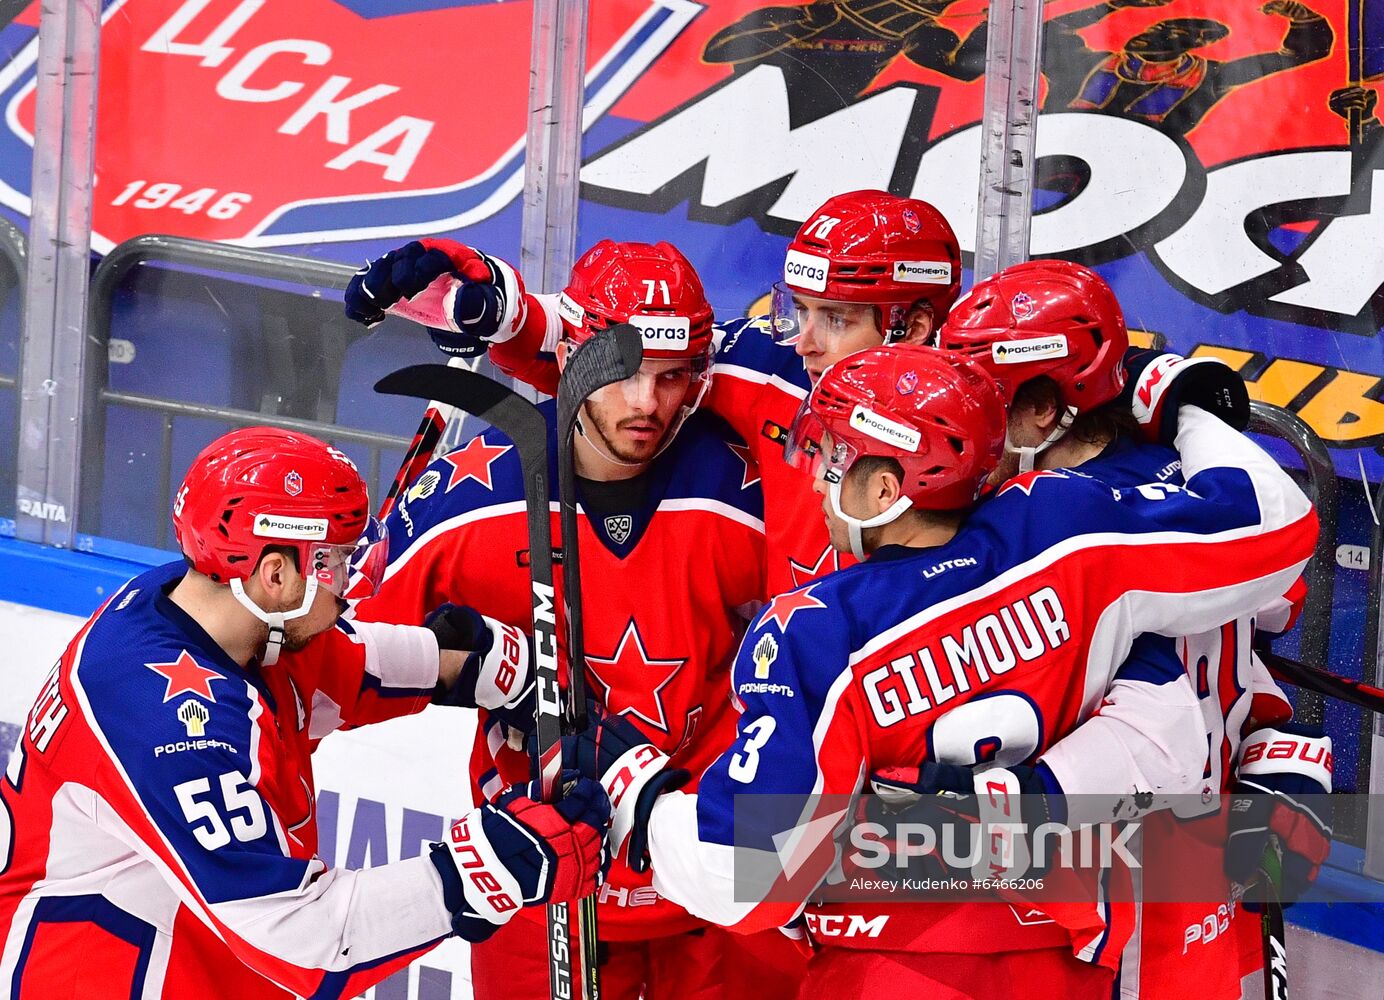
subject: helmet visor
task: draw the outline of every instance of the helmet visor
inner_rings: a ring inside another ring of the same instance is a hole
[[[847,353],[878,345],[884,339],[880,326],[881,307],[891,315],[901,311],[894,306],[882,307],[872,303],[848,301],[817,297],[795,290],[781,282],[774,286],[772,300],[772,336],[777,343],[797,345],[804,341],[809,342],[807,348],[799,347],[799,354],[814,350],[831,354]]]
[[[829,482],[840,482],[859,454],[856,448],[845,441],[835,441],[819,417],[810,409],[809,400],[804,400],[790,428],[784,443],[784,457],[788,464],[815,477],[820,477]]]
[[[630,407],[653,406],[660,408],[676,400],[678,405],[694,407],[700,402],[710,378],[709,359],[705,354],[692,358],[671,359],[659,358],[646,358],[635,375],[598,392],[595,397],[599,399],[614,396]]]
[[[796,343],[799,335],[798,322],[798,310],[795,301],[795,292],[782,282],[773,285],[771,301],[771,338],[777,343],[790,345]]]
[[[388,533],[386,525],[372,517],[357,542],[349,545],[313,545],[308,547],[311,571],[320,585],[341,599],[350,594],[351,599],[362,599],[373,594],[383,579],[389,556]]]

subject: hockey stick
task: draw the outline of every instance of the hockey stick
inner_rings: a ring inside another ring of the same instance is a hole
[[[1278,888],[1281,883],[1282,857],[1281,847],[1276,836],[1271,835],[1258,871],[1258,881],[1264,891],[1260,921],[1264,971],[1264,1000],[1288,1000],[1288,986],[1285,925],[1283,908]]]
[[[642,341],[638,330],[631,325],[622,324],[599,332],[570,355],[559,379],[557,401],[558,480],[564,573],[564,599],[566,603],[569,661],[572,666],[570,712],[574,728],[584,730],[586,712],[584,635],[582,625],[582,600],[578,567],[577,509],[574,442],[580,410],[590,396],[604,387],[637,375],[642,359]]]
[[[455,406],[423,395],[429,401],[428,406],[401,465],[381,505],[377,518],[382,521],[389,515],[399,498],[418,478],[430,463],[434,452],[454,414]],[[474,373],[463,357],[453,356],[446,365],[414,366],[439,368],[450,367]],[[385,380],[375,386],[377,391],[386,392],[379,387]],[[412,392],[390,393],[413,396]]]
[[[579,412],[589,397],[601,388],[637,375],[642,359],[642,339],[637,328],[623,323],[597,333],[568,356],[559,380],[557,396],[557,434],[560,523],[562,543],[563,585],[567,627],[569,678],[569,718],[577,731],[586,728],[586,678],[578,533],[574,440]],[[600,1000],[596,898],[590,895],[582,900],[579,921],[582,953],[583,993],[586,1000]]]
[[[558,797],[557,781],[561,772],[561,699],[558,676],[550,509],[548,423],[536,406],[505,386],[465,367],[434,364],[413,366],[392,373],[375,384],[376,392],[433,400],[468,413],[494,426],[514,443],[522,466],[529,539],[529,564],[533,603],[532,620],[535,646],[536,732],[541,798],[550,803]],[[553,1000],[572,997],[570,915],[566,903],[547,906],[550,991]]]
[[[1377,687],[1284,657],[1265,647],[1256,647],[1254,651],[1276,679],[1350,703],[1376,713],[1384,714],[1384,689]]]

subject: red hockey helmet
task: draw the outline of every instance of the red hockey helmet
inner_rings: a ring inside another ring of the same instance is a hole
[[[859,529],[891,522],[910,506],[923,509],[956,510],[972,504],[1001,457],[1005,433],[1005,410],[999,388],[983,368],[958,355],[917,344],[860,351],[830,366],[813,389],[795,420],[786,449],[787,460],[800,467],[822,467],[837,516],[850,524],[853,549],[859,548]],[[903,498],[889,510],[866,522],[844,515],[839,504],[841,480],[861,456],[893,457],[904,468]]]
[[[640,329],[645,363],[638,374],[618,385],[628,399],[645,398],[650,385],[665,384],[671,378],[683,391],[680,410],[665,432],[659,452],[669,445],[684,421],[697,409],[709,385],[714,315],[694,267],[676,247],[666,241],[655,244],[602,240],[582,255],[574,265],[568,285],[559,298],[558,307],[565,338],[577,347],[600,329],[626,322]],[[612,464],[629,464],[604,449],[593,434],[586,439]],[[685,361],[688,367],[647,364],[651,362]]]
[[[925,201],[867,189],[831,197],[801,226],[786,253],[783,282],[775,286],[775,337],[780,340],[791,339],[797,334],[796,311],[792,305],[793,295],[876,306],[881,334],[889,344],[905,335],[908,311],[920,301],[929,304],[938,323],[945,317],[960,292],[961,269],[959,245],[950,225],[938,210]]]
[[[1115,398],[1125,385],[1124,355],[1129,343],[1122,309],[1109,285],[1091,269],[1068,261],[1044,260],[1016,264],[976,284],[939,329],[936,346],[970,356],[992,373],[1011,403],[1019,387],[1033,378],[1046,375],[1056,383],[1063,404],[1075,413],[1087,412]]]
[[[231,432],[212,442],[192,463],[172,505],[175,536],[190,567],[217,582],[228,584],[239,601],[269,625],[282,631],[282,622],[307,613],[319,584],[341,598],[347,590],[364,595],[380,582],[388,552],[385,531],[370,515],[367,489],[353,463],[340,451],[309,435],[267,427],[253,427]],[[244,593],[243,581],[252,575],[266,546],[287,546],[295,552],[307,586],[302,606],[294,612],[271,614],[259,609]],[[264,662],[271,664],[278,651],[272,648]]]
[[[710,355],[714,315],[696,271],[684,255],[671,243],[618,242],[606,239],[589,248],[574,264],[568,285],[559,298],[558,306],[566,337],[579,345],[600,329],[628,322],[641,330],[645,358],[706,358]]]

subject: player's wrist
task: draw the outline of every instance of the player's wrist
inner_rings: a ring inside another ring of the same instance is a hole
[[[613,853],[618,854],[626,847],[626,842],[641,816],[646,820],[652,809],[652,800],[668,785],[668,776],[678,772],[668,772],[669,757],[652,744],[647,742],[631,746],[616,758],[604,769],[599,779],[611,803],[612,815],[609,840]],[[646,792],[650,793],[649,798],[643,798]]]
[[[650,867],[649,841],[649,827],[655,805],[664,793],[676,791],[684,786],[691,778],[690,772],[685,769],[666,766],[640,788],[636,798],[633,819],[624,847],[628,864],[635,873],[642,874]]]

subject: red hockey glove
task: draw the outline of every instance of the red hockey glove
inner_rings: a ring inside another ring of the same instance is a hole
[[[1279,898],[1285,907],[1296,901],[1316,879],[1330,849],[1333,805],[1330,797],[1333,765],[1331,740],[1317,727],[1290,723],[1274,729],[1261,729],[1248,736],[1242,747],[1237,780],[1231,791],[1225,872],[1233,880],[1243,885],[1250,883],[1274,837],[1282,856],[1282,885],[1278,887]],[[1244,904],[1251,910],[1257,909],[1256,898],[1247,893]]]
[[[425,325],[437,346],[450,354],[473,355],[484,351],[488,343],[502,343],[518,333],[527,318],[528,300],[521,278],[508,263],[451,240],[425,239],[409,243],[370,262],[353,276],[344,294],[346,316],[371,328],[389,315],[397,315]]]
[[[1173,448],[1177,430],[1177,416],[1180,405],[1193,405],[1217,416],[1236,430],[1243,431],[1249,422],[1249,396],[1242,377],[1220,360],[1212,358],[1184,358],[1178,355],[1141,348],[1130,348],[1124,356],[1128,377],[1121,398],[1130,408],[1147,441]]]
[[[561,778],[569,787],[562,799],[551,805],[536,801],[537,785],[508,789],[492,804],[483,804],[452,824],[446,842],[433,845],[431,859],[442,880],[445,905],[452,911],[454,930],[469,941],[484,940],[498,926],[505,924],[521,906],[575,901],[597,890],[608,864],[603,838],[610,814],[609,802],[598,784],[568,771]]]

